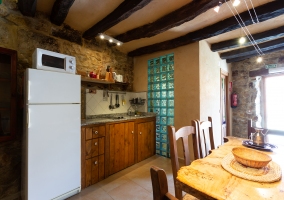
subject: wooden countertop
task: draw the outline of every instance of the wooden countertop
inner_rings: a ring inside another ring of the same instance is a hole
[[[263,199],[268,200],[277,200],[284,199],[284,183],[283,178],[279,181],[272,183],[262,183],[246,180],[233,175],[225,170],[221,165],[221,162],[224,157],[231,152],[232,148],[242,145],[243,138],[227,137],[229,141],[213,151],[212,153],[205,158],[193,161],[189,166],[182,167],[178,172],[177,181],[177,185],[184,191],[192,194],[198,198],[203,199],[212,199],[245,200],[259,200]],[[272,157],[272,160],[280,166],[283,172],[284,166],[284,148],[280,146],[272,152],[261,151],[268,154]]]

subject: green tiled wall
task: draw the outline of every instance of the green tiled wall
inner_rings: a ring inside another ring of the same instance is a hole
[[[148,112],[154,112],[157,114],[156,123],[156,154],[158,154],[166,157],[170,157],[169,147],[169,143],[167,129],[167,125],[174,125],[174,54],[170,54],[149,60],[148,61]]]

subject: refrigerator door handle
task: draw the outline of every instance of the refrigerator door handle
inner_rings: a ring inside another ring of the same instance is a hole
[[[27,112],[27,117],[26,115],[27,119],[27,127],[30,128],[30,109],[28,109]]]
[[[30,81],[28,81],[28,100],[30,100]]]

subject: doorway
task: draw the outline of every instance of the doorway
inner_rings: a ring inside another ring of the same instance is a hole
[[[220,76],[220,105],[220,112],[221,130],[221,144],[223,144],[224,143],[223,138],[229,135],[230,126],[229,113],[229,102],[228,79],[228,72],[225,71],[221,69]]]

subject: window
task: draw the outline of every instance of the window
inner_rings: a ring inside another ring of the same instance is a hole
[[[284,131],[284,123],[283,119],[284,113],[284,75],[275,75],[277,76],[265,77],[264,80],[264,120],[264,124],[267,129],[273,130]]]

